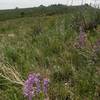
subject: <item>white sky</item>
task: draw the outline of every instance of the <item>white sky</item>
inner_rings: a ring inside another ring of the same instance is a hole
[[[0,0],[0,9],[11,9],[17,7],[22,8],[33,7],[41,5],[45,5],[46,6],[52,4],[58,4],[58,3],[62,4],[71,5],[71,2],[73,1],[73,5],[80,5],[82,1],[82,0],[4,0]],[[85,2],[91,4],[89,3],[93,3],[94,5],[94,1],[96,1],[96,4],[100,4],[100,0],[83,0]]]

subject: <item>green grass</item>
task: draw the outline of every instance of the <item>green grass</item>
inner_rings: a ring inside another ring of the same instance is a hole
[[[17,70],[19,71],[23,78],[23,79],[27,79],[28,74],[31,72],[38,72],[45,76],[47,75],[50,79],[49,95],[50,99],[51,100],[67,100],[66,97],[69,100],[99,100],[100,90],[100,80],[99,76],[100,74],[99,69],[100,62],[97,60],[100,59],[100,55],[98,58],[96,56],[96,61],[94,64],[93,59],[93,52],[91,51],[90,40],[91,40],[93,44],[100,36],[98,31],[92,32],[87,32],[88,39],[86,48],[82,49],[78,49],[73,46],[76,41],[76,39],[79,34],[71,27],[69,26],[72,24],[73,20],[73,16],[76,16],[74,11],[74,14],[70,13],[65,14],[61,15],[57,15],[37,17],[26,17],[15,19],[5,20],[0,22],[1,26],[0,27],[0,59],[1,63],[6,64],[4,65],[9,64],[14,67],[15,66],[17,66]],[[0,78],[0,100],[26,100],[26,99],[23,95],[21,86],[16,84],[13,84],[1,77]],[[88,11],[84,13],[86,16],[86,21],[90,21],[93,16],[95,14]],[[99,24],[98,26],[98,30],[100,28]]]

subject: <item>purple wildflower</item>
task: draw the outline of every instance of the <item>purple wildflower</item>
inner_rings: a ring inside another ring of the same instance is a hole
[[[80,25],[80,30],[79,28],[80,33],[78,39],[78,44],[74,46],[78,48],[79,48],[84,46],[85,44],[85,40],[86,38],[84,30]]]
[[[45,95],[47,95],[49,82],[49,79],[45,78],[43,81],[43,91]]]
[[[79,39],[79,43],[80,47],[83,47],[85,44],[85,32],[80,31]]]
[[[23,91],[25,96],[29,98],[29,100],[32,100],[32,98],[34,95],[34,91],[33,87],[35,75],[33,74],[31,74],[27,77],[29,78],[25,81],[24,86],[24,87]]]
[[[24,85],[23,92],[26,97],[28,97],[28,100],[32,100],[32,99],[35,94],[39,94],[41,90],[41,84],[43,84],[43,91],[46,96],[47,94],[47,92],[49,81],[46,77],[45,79],[41,78],[40,74],[29,74],[28,78],[24,83]],[[41,83],[42,81],[43,79],[43,83]]]
[[[86,35],[84,29],[80,26],[79,32],[80,31],[77,42],[74,44],[74,47],[77,48],[81,48],[85,46],[86,39]]]
[[[36,85],[36,93],[40,93],[41,90],[40,85],[40,80],[38,76],[37,74],[34,80]]]

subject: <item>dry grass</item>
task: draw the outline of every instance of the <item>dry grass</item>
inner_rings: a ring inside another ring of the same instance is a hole
[[[3,65],[5,64],[0,64],[0,76],[4,78],[12,83],[19,84],[19,85],[23,85],[23,81],[24,81],[21,76],[19,72],[14,68],[16,67],[9,66]]]

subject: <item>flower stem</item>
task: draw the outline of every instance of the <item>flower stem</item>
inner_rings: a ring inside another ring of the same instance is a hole
[[[29,96],[29,100],[32,100],[32,96]]]

